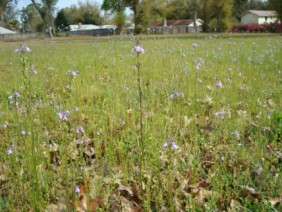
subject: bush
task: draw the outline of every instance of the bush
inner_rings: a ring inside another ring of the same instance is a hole
[[[233,26],[232,31],[232,32],[249,33],[255,32],[256,33],[270,33],[268,32],[275,33],[281,33],[282,31],[282,24],[280,23],[273,23],[260,25],[255,23],[250,23],[252,24],[241,24]]]

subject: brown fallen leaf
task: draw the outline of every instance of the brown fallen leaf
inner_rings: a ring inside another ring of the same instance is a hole
[[[45,212],[65,212],[66,210],[66,205],[64,204],[50,204],[52,205],[48,205],[45,210]]]
[[[279,206],[282,200],[282,195],[281,193],[280,197],[269,198],[268,200],[270,203],[272,207],[276,207]]]
[[[258,199],[259,197],[259,193],[256,192],[255,189],[252,188],[248,186],[240,186],[242,189],[242,196],[243,198],[247,198]]]

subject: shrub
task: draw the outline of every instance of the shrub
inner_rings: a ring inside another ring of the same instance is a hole
[[[252,32],[259,33],[270,33],[268,32],[275,33],[281,33],[282,31],[282,24],[280,23],[273,23],[260,25],[255,23],[251,23],[249,24],[241,24],[233,26],[232,31],[232,32],[249,33],[254,33]]]

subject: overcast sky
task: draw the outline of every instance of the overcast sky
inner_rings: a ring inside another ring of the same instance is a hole
[[[69,5],[77,4],[79,0],[63,0],[58,0],[58,2],[56,6],[59,9],[67,7],[71,6]],[[31,0],[19,0],[18,3],[18,8],[21,9],[26,6],[31,3]],[[97,2],[100,6],[102,4],[103,0],[93,0],[93,2]],[[80,0],[81,1],[83,2],[83,0]]]

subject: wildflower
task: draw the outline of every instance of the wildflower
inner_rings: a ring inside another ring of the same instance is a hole
[[[77,127],[76,132],[76,134],[82,133],[83,135],[85,132],[82,126],[78,126],[80,127]]]
[[[58,113],[57,114],[57,115],[60,119],[64,121],[67,120],[70,113],[68,110],[64,110],[66,111],[62,111]]]
[[[171,145],[171,149],[173,149],[174,150],[179,148],[178,145],[175,144],[175,142],[172,142]]]
[[[75,186],[75,193],[79,194],[80,192],[80,188],[77,186]]]
[[[167,141],[164,143],[163,143],[162,147],[165,148],[170,146],[171,149],[174,150],[178,149],[180,147],[177,145],[176,144],[172,137],[169,136],[169,141]]]
[[[14,51],[14,54],[23,53],[27,52],[31,52],[31,49],[27,46],[23,44],[22,44],[20,48],[16,48]]]
[[[7,154],[9,155],[13,154],[13,151],[11,147],[8,151],[7,149]]]
[[[143,54],[145,53],[143,48],[139,43],[138,41],[137,43],[136,43],[134,48],[132,48],[131,53],[132,54],[134,54],[136,52],[138,56],[140,53]]]
[[[194,47],[198,47],[198,44],[196,43],[192,43],[193,48]]]
[[[173,99],[175,96],[181,98],[179,97],[184,97],[184,93],[182,92],[177,92],[173,91],[170,96],[170,99]]]
[[[44,134],[47,136],[49,136],[49,131],[45,130]]]
[[[216,80],[216,86],[222,88],[223,86],[222,82],[218,80]]]
[[[37,74],[37,71],[36,71],[34,66],[31,66],[29,69],[30,73]]]
[[[202,83],[202,80],[199,78],[196,80],[200,83]]]
[[[225,115],[224,117],[225,113],[224,111],[219,111],[215,113],[216,116],[222,118],[220,119],[224,119]]]
[[[221,161],[224,161],[225,159],[225,157],[223,156],[221,156]]]
[[[163,145],[163,149],[164,148],[168,147],[168,143],[166,141]]]
[[[16,91],[15,90],[14,97],[20,97],[21,95]]]
[[[80,71],[76,71],[70,70],[67,72],[73,77],[77,76],[79,72]]]

